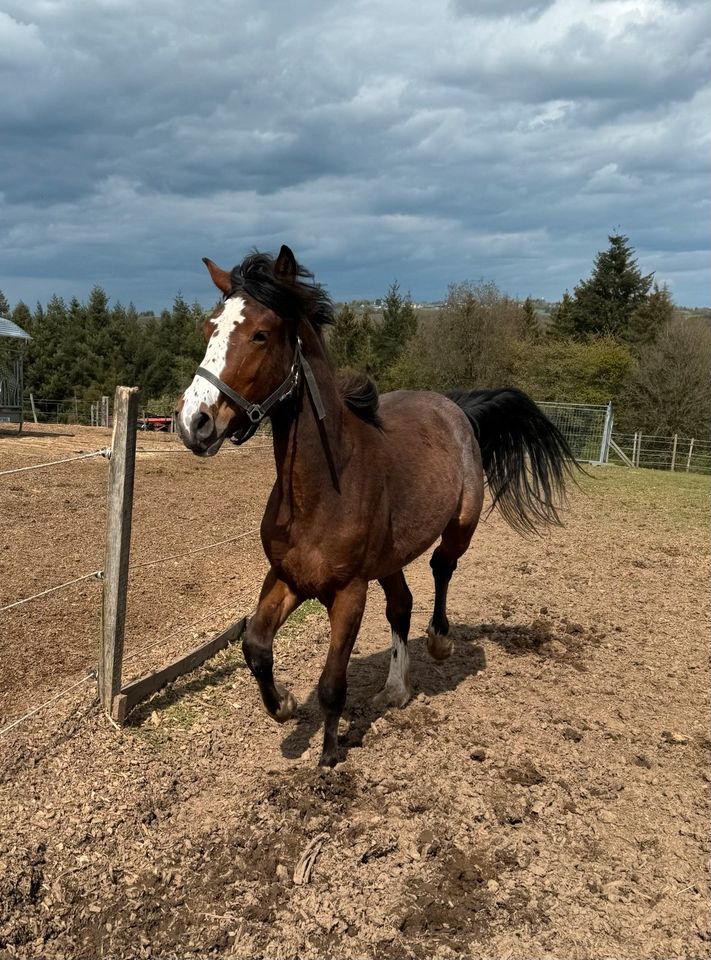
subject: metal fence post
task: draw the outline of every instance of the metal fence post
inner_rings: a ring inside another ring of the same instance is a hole
[[[138,388],[118,386],[115,393],[112,450],[109,468],[106,540],[102,602],[102,631],[98,679],[101,704],[111,716],[113,699],[121,689],[122,662],[131,533],[138,399]]]
[[[599,464],[605,464],[608,462],[610,442],[612,433],[613,419],[613,413],[612,404],[610,401],[607,406],[602,434],[599,456]]]

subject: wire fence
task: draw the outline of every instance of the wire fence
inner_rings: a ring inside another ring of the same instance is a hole
[[[576,460],[582,463],[606,463],[610,432],[612,424],[612,405],[593,405],[587,404],[539,402],[538,406],[563,434]]]
[[[75,397],[62,399],[52,398],[37,398],[32,394],[23,396],[23,418],[27,422],[58,424],[69,424],[91,426],[110,426],[110,405],[109,398],[105,396],[100,397],[95,400],[86,400]]]
[[[634,467],[646,468],[679,472],[691,472],[711,474],[711,441],[677,436],[654,436],[639,432],[632,434],[621,434],[613,433],[614,442]],[[612,447],[611,458],[612,462],[624,462]]]
[[[165,562],[181,560],[185,558],[239,542],[258,533],[259,525],[236,534],[186,550],[130,564],[129,571],[155,566]],[[82,685],[97,678],[97,670],[94,666],[65,687],[56,692],[43,702],[32,707],[0,728],[0,739],[22,723],[68,695]],[[217,608],[213,608],[194,621],[175,627],[167,634],[148,644],[141,645],[124,658],[127,664],[169,640],[187,633],[208,619],[215,618],[229,609],[235,609],[239,603],[233,599]],[[97,569],[43,589],[31,595],[15,600],[0,607],[0,614],[6,614],[29,603],[70,588],[91,579],[103,581],[105,571]],[[0,471],[0,477],[28,473],[35,470],[45,470],[102,456],[107,462],[111,456],[111,448],[102,448],[91,452],[46,462]],[[137,452],[147,452],[159,454],[167,452],[190,452],[186,450],[156,448]]]
[[[23,467],[4,470],[0,472],[0,476],[12,475],[55,466],[72,462],[89,459],[101,456],[107,459],[110,458],[111,452],[110,448],[102,448],[95,451],[71,457],[53,461],[30,465]]]

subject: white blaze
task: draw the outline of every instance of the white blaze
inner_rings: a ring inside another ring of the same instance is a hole
[[[245,303],[241,297],[235,296],[225,302],[222,313],[214,319],[215,328],[208,342],[205,355],[200,365],[220,379],[225,368],[230,337],[237,324],[244,322],[245,317],[243,311]],[[184,402],[180,417],[183,427],[187,430],[195,413],[199,412],[201,404],[211,406],[217,403],[220,391],[201,376],[196,375],[191,384],[184,393]]]

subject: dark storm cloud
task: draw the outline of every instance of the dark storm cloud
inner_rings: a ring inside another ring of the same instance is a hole
[[[702,257],[708,246],[705,129],[710,96],[706,78],[708,15],[706,5],[665,0],[515,3],[489,0],[438,0],[420,18],[404,0],[383,4],[272,3],[256,10],[243,3],[212,3],[210,7],[162,0],[71,0],[6,2],[0,15],[0,83],[13,94],[0,100],[3,161],[0,165],[0,286],[11,298],[80,293],[100,281],[110,294],[151,306],[166,304],[179,286],[187,296],[211,297],[198,260],[206,254],[228,266],[254,245],[273,250],[286,239],[339,297],[380,294],[394,276],[419,299],[440,297],[453,279],[491,277],[509,292],[556,298],[589,271],[593,256],[616,226],[629,234],[644,269],[655,269],[681,303],[711,300]]]

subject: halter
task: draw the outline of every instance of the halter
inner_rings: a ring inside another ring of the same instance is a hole
[[[297,337],[294,359],[287,377],[275,391],[260,403],[252,403],[238,393],[207,369],[201,366],[197,368],[196,375],[206,380],[228,397],[247,414],[251,424],[238,440],[234,436],[229,439],[237,445],[243,444],[253,436],[261,422],[272,408],[285,399],[296,389],[301,371],[303,372],[307,388],[316,411],[319,421],[325,419],[325,411],[311,366],[303,354],[301,339]]]

